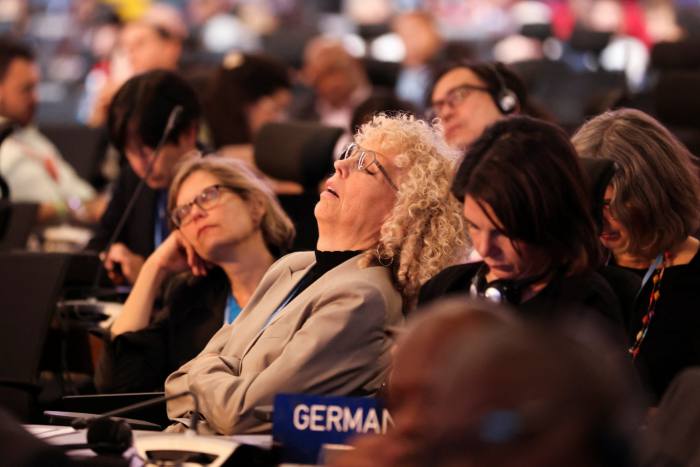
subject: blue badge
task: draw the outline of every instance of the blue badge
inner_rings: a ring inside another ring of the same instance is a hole
[[[318,459],[319,452],[323,444],[343,444],[354,434],[376,434],[385,433],[388,427],[393,426],[393,422],[389,414],[376,398],[299,395],[280,394],[275,397],[273,417],[273,440],[282,447],[282,458],[284,462],[315,464]]]

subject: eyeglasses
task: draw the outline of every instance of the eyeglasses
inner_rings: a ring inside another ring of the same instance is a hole
[[[468,95],[475,91],[490,92],[490,88],[483,86],[479,86],[468,84],[463,84],[452,89],[447,93],[444,99],[436,100],[432,102],[429,114],[431,118],[437,117],[442,113],[445,106],[453,109],[465,100]]]
[[[339,160],[348,160],[357,158],[357,164],[353,167],[358,171],[363,171],[371,175],[376,175],[376,173],[369,170],[372,165],[375,165],[383,175],[391,187],[396,191],[398,191],[398,187],[393,182],[387,171],[377,159],[377,153],[373,151],[365,149],[354,143],[350,143],[342,153]]]
[[[203,190],[190,202],[173,209],[171,213],[171,219],[175,226],[179,228],[187,224],[190,220],[193,206],[196,205],[202,210],[207,211],[215,207],[221,196],[221,190],[226,189],[236,191],[232,188],[227,186],[217,184],[208,187]]]

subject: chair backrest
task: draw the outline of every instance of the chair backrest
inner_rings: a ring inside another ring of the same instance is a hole
[[[332,172],[333,162],[333,152],[336,142],[343,132],[341,128],[329,127],[310,122],[267,123],[258,133],[254,142],[254,155],[257,166],[266,174],[277,179],[297,182],[307,190],[316,190],[321,180]]]
[[[37,203],[14,203],[6,201],[0,201],[0,251],[5,251],[15,249],[25,249],[29,235],[36,223],[38,207]]]
[[[41,124],[39,129],[57,148],[63,157],[75,170],[80,177],[91,183],[99,178],[101,160],[107,148],[107,140],[106,133],[100,129],[92,128],[77,124]]]
[[[32,387],[37,381],[38,371],[44,345],[57,300],[59,296],[68,264],[69,255],[25,252],[0,253],[0,353],[2,357],[0,365],[0,403],[26,419],[32,411],[34,397]]]
[[[294,224],[297,232],[291,251],[301,251],[315,248],[318,236],[318,231],[313,209],[318,199],[318,187],[321,181],[333,171],[333,152],[336,144],[343,131],[341,128],[327,127],[317,123],[305,122],[268,123],[259,132],[254,143],[254,155],[257,166],[266,174],[277,179],[296,182],[304,187],[304,193],[292,195],[279,195],[278,197],[283,208]]]

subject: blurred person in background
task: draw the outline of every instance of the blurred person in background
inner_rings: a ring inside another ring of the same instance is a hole
[[[126,23],[121,30],[117,47],[113,54],[109,70],[109,76],[100,90],[96,94],[88,122],[92,126],[99,127],[105,124],[107,116],[107,109],[112,98],[125,81],[135,75],[157,69],[173,71],[177,69],[182,52],[183,42],[187,36],[187,29],[180,12],[176,7],[163,3],[155,3],[138,19]]]
[[[280,62],[268,56],[235,52],[231,52],[224,57],[222,64],[216,71],[209,85],[203,91],[203,107],[205,130],[211,144],[221,156],[242,160],[267,180],[276,193],[294,194],[303,192],[303,187],[296,182],[273,179],[262,173],[257,167],[254,156],[253,145],[257,133],[265,124],[287,120],[289,107],[292,101],[291,82],[288,69]]]
[[[37,104],[37,86],[39,82],[39,69],[33,52],[28,46],[9,38],[0,38],[0,128],[16,128],[2,144],[0,151],[0,174],[8,182],[11,201],[39,203],[39,222],[51,222],[67,219],[87,221],[95,221],[101,214],[104,203],[99,201],[93,188],[78,176],[73,168],[63,159],[55,146],[33,125]]]
[[[156,70],[133,77],[122,86],[114,97],[108,110],[108,126],[110,143],[125,157],[128,164],[124,164],[114,187],[111,200],[87,249],[102,252],[106,270],[113,281],[134,283],[145,259],[168,237],[169,231],[167,216],[167,190],[175,173],[177,164],[189,157],[200,157],[196,140],[200,118],[200,107],[198,99],[191,86],[173,72]],[[135,191],[142,182],[146,184],[140,191],[113,244],[109,243],[133,198]],[[173,115],[176,105],[182,109],[173,121],[172,129],[166,134],[166,125]],[[164,143],[158,152],[154,151],[162,139]],[[109,251],[102,251],[109,246]]]
[[[339,40],[319,36],[311,40],[305,47],[302,74],[303,80],[312,89],[312,94],[305,96],[295,103],[291,113],[296,118],[304,120],[315,120],[329,126],[348,128],[350,124],[352,114],[356,106],[366,99],[371,93],[371,87],[364,68],[360,61],[351,55]]]
[[[700,318],[696,311],[700,298],[700,253],[700,242],[696,236],[700,225],[700,181],[698,177],[698,161],[677,138],[652,117],[638,110],[623,109],[603,114],[586,123],[577,131],[572,140],[580,156],[610,159],[616,163],[617,169],[605,192],[603,204],[604,223],[600,241],[609,252],[609,264],[636,274],[642,281],[631,314],[624,319],[630,341],[630,352],[641,376],[657,400],[661,397],[673,378],[686,367],[700,365]]]
[[[463,229],[457,201],[449,198],[448,187],[454,154],[427,123],[402,114],[395,117],[378,116],[361,128],[341,159],[334,163],[336,172],[328,181],[315,210],[319,228],[317,251],[288,254],[270,268],[238,319],[215,335],[201,354],[170,375],[165,383],[166,395],[190,390],[199,394],[199,406],[208,430],[222,434],[270,432],[271,425],[254,417],[255,406],[271,404],[277,392],[346,395],[373,394],[381,387],[390,366],[393,328],[403,323],[403,313],[413,307],[420,284],[451,261],[463,245]],[[182,399],[168,403],[168,415],[173,420],[193,410],[192,401]]]
[[[276,258],[288,250],[294,235],[294,229],[269,187],[241,162],[219,157],[207,157],[190,160],[179,169],[172,183],[168,198],[168,211],[175,229],[146,261],[122,310],[110,328],[110,334],[96,373],[96,386],[102,392],[128,392],[162,390],[166,377],[182,365],[196,356],[221,326],[233,322],[248,302],[263,275]],[[157,297],[164,297],[162,311],[156,309]]]
[[[397,80],[396,89],[397,96],[410,102],[420,110],[424,107],[426,100],[426,93],[430,85],[432,68],[442,57],[443,41],[434,19],[431,14],[425,11],[410,11],[399,15],[393,20],[391,25],[394,32],[399,36],[405,47],[405,53]]]
[[[285,120],[291,100],[291,83],[288,71],[283,64],[270,57],[232,52],[224,57],[222,64],[216,71],[210,85],[204,92],[203,102],[204,118],[212,145],[224,154],[228,151],[247,150],[249,162],[252,162],[252,141],[263,124]]]
[[[556,320],[570,313],[589,315],[604,319],[616,331],[622,325],[619,299],[607,281],[594,270],[600,265],[601,254],[584,176],[577,155],[563,130],[549,123],[523,116],[513,116],[499,121],[487,129],[467,150],[454,178],[452,192],[457,199],[464,202],[463,212],[469,237],[482,261],[453,266],[441,272],[423,286],[420,297],[422,303],[448,294],[465,293],[511,304],[522,316],[543,321]]]
[[[430,97],[430,116],[439,119],[447,143],[456,148],[465,149],[482,134],[485,128],[507,115],[520,113],[535,116],[541,116],[530,104],[525,86],[518,76],[508,67],[499,63],[473,62],[456,62],[447,65],[436,73]]]

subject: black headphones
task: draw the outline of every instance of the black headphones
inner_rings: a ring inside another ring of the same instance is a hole
[[[515,92],[508,88],[504,78],[498,68],[499,64],[489,65],[489,68],[496,79],[498,83],[498,88],[491,93],[492,96],[496,105],[503,115],[507,115],[516,111],[519,105],[519,100]]]
[[[518,280],[508,279],[498,279],[490,282],[486,280],[486,276],[489,270],[488,266],[484,263],[479,268],[473,277],[470,284],[469,292],[472,297],[480,297],[496,303],[507,303],[513,305],[520,305],[523,291],[530,285],[544,278],[549,273],[545,271],[541,274]]]

